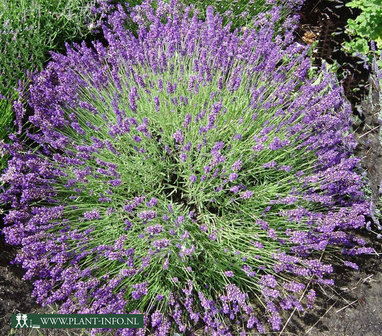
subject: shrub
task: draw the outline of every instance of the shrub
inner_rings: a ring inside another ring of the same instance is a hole
[[[370,56],[370,61],[372,58],[372,51],[370,48],[370,41],[375,41],[379,49],[382,50],[382,9],[380,0],[353,0],[345,5],[349,7],[361,10],[361,14],[355,19],[348,19],[347,31],[351,38],[351,41],[344,43],[344,49],[351,53],[359,53]]]
[[[58,302],[62,313],[111,313],[144,312],[146,328],[157,335],[174,334],[202,326],[209,335],[236,335],[255,328],[259,331],[280,329],[283,312],[312,306],[316,292],[306,284],[331,284],[332,266],[322,258],[324,251],[349,255],[373,252],[352,231],[364,226],[369,204],[363,199],[361,177],[357,174],[358,160],[352,154],[355,144],[351,132],[351,109],[330,74],[323,72],[317,77],[307,77],[310,66],[306,47],[278,38],[273,42],[274,25],[279,19],[281,7],[274,7],[258,25],[240,35],[222,26],[222,19],[208,8],[205,23],[173,1],[170,6],[160,0],[153,10],[152,1],[146,1],[130,14],[139,27],[137,38],[123,28],[126,15],[120,6],[103,29],[109,48],[97,43],[91,49],[84,44],[68,47],[66,55],[55,54],[46,69],[34,76],[27,102],[34,111],[25,130],[26,140],[13,135],[14,145],[7,148],[13,157],[1,179],[3,187],[1,200],[13,209],[6,214],[3,232],[8,243],[22,246],[16,259],[26,270],[25,279],[34,279],[34,295],[38,303],[45,305]],[[146,329],[134,330],[117,330],[120,335],[146,334]],[[16,104],[19,126],[23,116],[22,106]],[[152,24],[146,29],[147,18]]]

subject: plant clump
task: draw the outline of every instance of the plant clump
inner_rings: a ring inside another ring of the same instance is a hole
[[[351,40],[344,43],[344,49],[350,53],[359,53],[368,56],[369,61],[372,62],[373,56],[373,48],[371,48],[371,42],[375,42],[380,53],[382,50],[382,8],[379,0],[352,0],[345,5],[348,7],[360,10],[360,14],[354,19],[348,19],[347,24],[347,32],[351,38]]]
[[[352,155],[355,144],[351,131],[351,109],[330,73],[323,71],[313,76],[306,47],[274,35],[274,26],[280,17],[281,7],[275,7],[243,33],[231,32],[209,6],[205,21],[176,2],[145,1],[129,14],[138,26],[137,37],[125,29],[126,12],[119,5],[103,28],[108,47],[96,42],[92,48],[84,44],[67,47],[67,55],[55,54],[45,70],[34,76],[27,101],[33,112],[26,125],[22,125],[24,110],[18,105],[17,120],[25,136],[12,135],[13,145],[5,145],[11,156],[8,168],[1,177],[2,189],[1,200],[12,208],[5,216],[3,232],[8,243],[22,246],[15,260],[26,269],[25,279],[33,279],[36,301],[43,305],[60,303],[60,313],[145,313],[145,329],[118,329],[119,335],[170,334],[203,328],[209,335],[234,335],[255,329],[260,332],[281,329],[283,312],[312,306],[315,298],[314,284],[332,284],[332,266],[322,258],[323,252],[351,255],[373,252],[352,231],[364,226],[369,207],[363,196],[357,158]],[[357,267],[347,260],[346,266]]]

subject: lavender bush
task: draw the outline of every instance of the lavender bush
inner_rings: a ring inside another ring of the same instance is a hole
[[[83,45],[68,46],[66,55],[55,54],[46,69],[34,77],[28,99],[32,114],[24,126],[25,112],[21,104],[16,104],[18,125],[25,136],[12,136],[15,145],[6,147],[12,156],[8,168],[1,177],[2,189],[1,200],[12,208],[5,216],[3,232],[8,243],[22,246],[15,260],[26,269],[25,279],[33,279],[36,301],[43,305],[59,303],[61,313],[110,313],[141,312],[145,314],[145,329],[125,329],[115,332],[121,335],[167,335],[203,327],[207,335],[243,335],[250,330],[280,330],[283,313],[312,306],[315,298],[314,284],[331,284],[332,266],[323,258],[324,252],[351,255],[373,252],[353,232],[364,225],[370,206],[363,198],[357,158],[352,155],[355,143],[351,134],[351,110],[331,75],[323,71],[312,77],[306,47],[280,37],[272,38],[282,8],[275,7],[241,35],[222,26],[222,19],[208,8],[205,23],[173,1],[169,4],[159,0],[155,8],[147,0],[131,14],[138,27],[138,38],[124,28],[125,12],[119,6],[103,29],[109,47],[94,42],[94,49]],[[355,264],[345,260],[345,265],[356,268]],[[147,19],[152,23],[147,30]]]

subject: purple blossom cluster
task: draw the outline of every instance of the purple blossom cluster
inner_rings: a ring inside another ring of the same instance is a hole
[[[13,145],[5,145],[11,156],[8,168],[1,177],[1,202],[10,206],[2,231],[8,243],[22,246],[15,260],[26,269],[25,279],[34,280],[33,294],[41,305],[60,303],[60,313],[119,313],[140,312],[145,314],[145,328],[116,330],[117,335],[170,335],[176,332],[191,332],[200,324],[208,335],[237,335],[237,325],[242,326],[241,332],[280,330],[282,311],[312,307],[316,293],[310,287],[304,300],[299,300],[307,284],[331,284],[332,266],[323,262],[319,256],[329,247],[350,256],[374,251],[351,232],[364,226],[370,206],[364,199],[358,161],[353,155],[355,142],[351,134],[351,110],[331,75],[322,70],[321,77],[312,77],[306,48],[285,38],[272,39],[282,9],[274,7],[255,29],[231,32],[209,6],[205,21],[199,20],[189,7],[183,9],[175,0],[169,3],[159,0],[154,7],[149,0],[132,10],[131,16],[138,26],[137,37],[123,27],[128,14],[119,5],[103,28],[108,47],[96,42],[90,47],[85,44],[68,46],[66,55],[55,54],[46,69],[34,76],[27,101],[33,113],[29,118],[30,127],[23,130],[28,141],[12,136]],[[357,268],[352,262],[345,262],[348,267]]]

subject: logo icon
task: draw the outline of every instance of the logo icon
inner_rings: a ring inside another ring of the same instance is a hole
[[[16,322],[16,323],[14,326],[14,328],[40,328],[40,325],[36,325],[32,323],[32,320],[30,320],[30,324],[28,324],[28,316],[27,314],[23,314],[19,313],[15,316]]]
[[[26,314],[20,314],[20,313],[16,315],[16,323],[17,321],[15,328],[22,328],[29,327],[27,321],[28,318]]]

